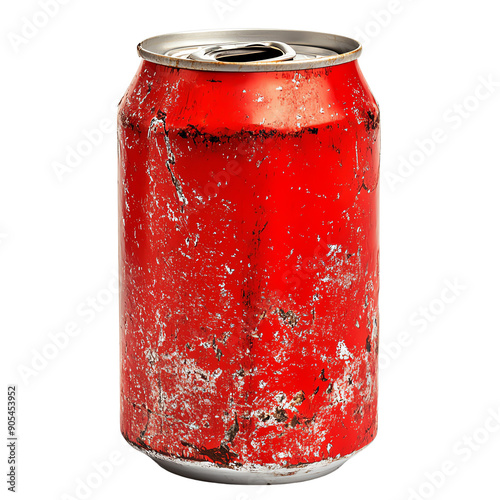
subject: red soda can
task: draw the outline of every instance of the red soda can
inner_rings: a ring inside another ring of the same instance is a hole
[[[139,45],[140,67],[119,106],[120,301],[121,371],[121,431],[126,440],[166,469],[186,477],[225,483],[266,484],[302,481],[330,473],[373,440],[377,430],[377,380],[379,258],[378,229],[379,155],[379,110],[357,63],[362,47],[352,39],[324,33],[277,30],[238,30],[179,33],[150,38]]]

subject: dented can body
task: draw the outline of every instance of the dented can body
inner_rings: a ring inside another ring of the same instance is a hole
[[[119,108],[120,298],[121,330],[121,429],[124,437],[167,469],[193,478],[235,483],[274,483],[306,480],[332,471],[373,440],[377,429],[377,371],[379,262],[378,229],[379,154],[379,110],[355,59],[330,65],[280,69],[279,64],[265,71],[238,70],[177,67],[144,59]]]

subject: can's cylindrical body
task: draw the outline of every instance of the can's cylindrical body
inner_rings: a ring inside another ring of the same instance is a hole
[[[311,478],[334,469],[374,439],[377,429],[378,265],[379,109],[355,61],[329,67],[293,71],[245,72],[216,72],[180,69],[143,61],[119,108],[119,168],[121,319],[121,430],[126,439],[172,471],[204,479],[234,482],[283,482]]]

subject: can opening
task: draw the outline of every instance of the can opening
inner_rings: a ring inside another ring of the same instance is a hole
[[[213,45],[206,45],[191,53],[188,57],[195,60],[202,61],[210,61],[224,63],[235,63],[240,64],[244,63],[292,60],[296,55],[295,50],[290,46],[282,42],[274,41],[260,41],[258,42],[236,42]]]
[[[285,53],[274,47],[264,47],[260,46],[258,47],[248,48],[244,50],[240,49],[231,49],[223,51],[215,55],[215,60],[223,62],[233,62],[237,63],[261,61],[267,60],[282,56]]]

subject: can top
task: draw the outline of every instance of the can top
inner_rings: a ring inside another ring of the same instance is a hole
[[[137,46],[139,56],[148,61],[167,66],[204,71],[238,72],[292,71],[296,70],[318,68],[336,65],[352,61],[358,58],[361,52],[361,45],[353,39],[333,34],[306,31],[290,30],[244,29],[240,30],[217,30],[182,32],[162,35],[147,39]]]

